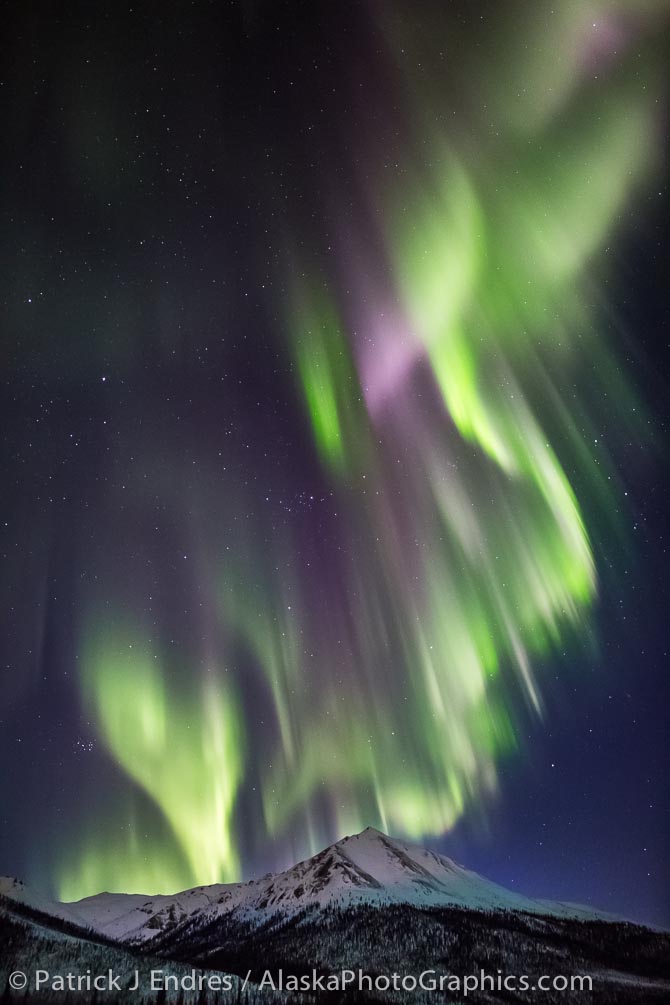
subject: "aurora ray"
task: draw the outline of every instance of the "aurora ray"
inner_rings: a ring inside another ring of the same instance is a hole
[[[305,415],[340,514],[333,540],[347,559],[338,576],[311,587],[298,530],[267,538],[267,556],[254,545],[263,528],[238,540],[234,562],[222,555],[232,547],[222,535],[218,627],[273,710],[261,743],[271,751],[260,774],[258,813],[270,838],[290,833],[306,844],[370,823],[417,838],[442,834],[497,790],[497,760],[516,749],[520,699],[541,713],[543,691],[534,666],[571,633],[585,634],[597,584],[593,551],[576,491],[537,410],[537,384],[559,401],[573,366],[595,365],[607,353],[587,301],[598,276],[594,258],[615,230],[621,206],[652,168],[654,120],[648,95],[625,71],[601,94],[585,86],[538,120],[535,143],[510,164],[508,147],[471,158],[436,127],[428,133],[429,100],[424,94],[413,149],[427,144],[431,156],[375,196],[374,208],[383,222],[389,266],[385,279],[344,297],[337,276],[316,278],[304,264],[291,266],[285,326]],[[189,883],[238,876],[233,822],[245,772],[236,735],[247,712],[228,693],[213,724],[209,700],[178,714],[170,712],[159,660],[133,666],[132,678],[105,653],[85,671],[105,741],[123,769],[159,804],[189,864]],[[407,350],[390,395],[375,391],[375,359],[395,352],[374,307],[395,303],[389,322]],[[183,762],[184,784],[192,773],[209,786],[188,805],[173,803],[171,773]],[[563,411],[553,422],[553,439],[582,442],[573,418]],[[599,483],[598,471],[581,468],[578,480]],[[167,757],[169,732],[176,741],[174,763]],[[248,590],[249,566],[263,579]],[[123,711],[133,702],[138,720]],[[573,117],[567,140],[564,117]]]

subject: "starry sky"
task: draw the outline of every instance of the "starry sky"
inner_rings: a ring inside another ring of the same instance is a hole
[[[526,893],[587,902],[643,920],[670,924],[669,886],[666,467],[668,310],[663,294],[665,86],[662,55],[668,8],[661,0],[326,3],[198,0],[171,4],[9,4],[2,61],[2,336],[0,572],[0,869],[67,900],[106,890],[161,892],[244,878],[289,864],[368,824],[453,855],[489,877]]]

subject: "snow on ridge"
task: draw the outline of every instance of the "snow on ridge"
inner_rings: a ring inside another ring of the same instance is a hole
[[[489,881],[443,856],[411,843],[393,839],[370,827],[358,834],[347,836],[324,850],[282,872],[247,882],[199,887],[171,895],[116,894],[102,893],[71,904],[52,904],[32,894],[18,881],[0,879],[0,893],[53,915],[93,929],[121,942],[147,942],[183,924],[202,924],[231,913],[249,918],[296,913],[309,906],[407,904],[421,908],[454,906],[477,910],[508,910],[564,917],[589,918],[608,917],[584,907],[529,899]]]
[[[80,926],[85,926],[86,924],[71,905],[52,900],[34,891],[20,880],[13,877],[1,876],[0,881],[0,895],[20,905],[66,922]]]

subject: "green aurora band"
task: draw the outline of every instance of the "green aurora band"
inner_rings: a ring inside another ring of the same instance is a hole
[[[584,71],[575,41],[624,12],[650,18],[658,4],[562,3],[546,41],[546,62],[509,27],[508,54],[471,71],[485,109],[479,124],[484,140],[475,148],[439,114],[439,91],[403,68],[420,65],[426,38],[400,17],[387,17],[386,35],[414,132],[405,166],[392,182],[380,179],[369,200],[383,236],[387,267],[382,281],[363,273],[344,280],[318,267],[319,251],[293,259],[285,308],[287,344],[305,420],[338,509],[333,553],[306,550],[298,526],[214,532],[203,572],[204,591],[215,599],[209,629],[226,641],[196,688],[166,666],[164,643],[140,621],[103,631],[108,614],[94,608],[82,630],[82,693],[85,707],[106,749],[143,798],[118,805],[122,825],[84,836],[59,863],[60,894],[66,899],[132,886],[149,893],[240,878],[245,860],[245,816],[254,820],[254,851],[266,842],[290,841],[299,854],[367,824],[414,838],[443,834],[466,813],[483,810],[497,788],[497,762],[519,749],[523,717],[543,712],[537,664],[572,638],[589,639],[589,614],[598,590],[594,554],[577,490],[613,510],[617,479],[594,435],[596,421],[580,388],[585,371],[617,395],[622,427],[636,427],[639,409],[600,333],[606,254],[627,208],[653,178],[656,165],[657,61],[650,46],[644,72],[623,47],[604,84]],[[162,487],[176,512],[182,507],[177,486]],[[210,500],[211,511],[234,508],[231,501]],[[323,571],[323,587],[314,590],[314,564]]]
[[[86,646],[83,663],[85,669],[84,692],[103,739],[129,777],[156,802],[174,836],[180,855],[141,846],[136,828],[129,827],[128,847],[107,854],[94,853],[74,861],[61,877],[61,895],[66,898],[76,898],[81,889],[100,889],[108,883],[109,870],[128,869],[127,883],[153,883],[163,890],[180,888],[184,876],[199,877],[202,883],[215,883],[224,875],[236,874],[239,864],[236,848],[232,845],[231,816],[242,773],[243,751],[239,710],[229,682],[212,677],[203,681],[199,693],[192,686],[186,691],[170,684],[150,643],[138,644],[138,635],[120,630],[97,638]]]

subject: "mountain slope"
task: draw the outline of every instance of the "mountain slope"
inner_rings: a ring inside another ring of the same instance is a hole
[[[172,931],[181,924],[207,923],[230,913],[249,919],[274,913],[293,915],[310,906],[333,906],[406,904],[421,908],[455,906],[477,910],[517,911],[561,917],[590,918],[607,917],[584,907],[535,900],[515,894],[458,865],[449,858],[405,842],[390,838],[370,827],[359,834],[345,838],[307,860],[281,872],[256,881],[196,888],[172,895],[99,894],[71,904],[48,904],[40,899],[41,909],[92,929],[116,940],[133,943],[154,942],[162,931]],[[18,900],[28,895],[25,886],[14,890]]]
[[[412,844],[392,839],[371,827],[360,833],[345,838],[306,861],[266,881],[263,891],[269,905],[296,908],[301,908],[310,903],[326,904],[341,901],[357,901],[412,904],[416,906],[458,905],[469,908],[521,910],[534,912],[578,915],[594,917],[597,913],[581,907],[540,902],[515,894],[459,865],[449,858]]]
[[[575,1001],[585,1005],[643,1005],[670,1000],[670,939],[667,934],[571,905],[544,902],[521,897],[463,868],[448,858],[370,829],[342,840],[288,870],[246,883],[200,887],[170,896],[102,894],[71,904],[51,904],[13,880],[0,881],[0,928],[8,917],[10,936],[32,959],[53,953],[58,961],[98,965],[102,954],[126,953],[145,961],[155,958],[251,979],[246,1001],[266,1000],[267,986],[258,999],[263,973],[322,974],[361,969],[366,974],[404,973],[475,974],[484,969],[488,974],[591,975],[594,992],[542,994],[548,1005]],[[536,999],[531,990],[506,997],[484,991],[469,994],[467,1001],[479,1005],[506,1000],[530,1005]],[[408,995],[373,991],[343,1000],[408,1004]],[[418,991],[410,997],[417,1004],[436,1000],[434,994]],[[31,923],[21,937],[22,917]],[[77,931],[84,949],[78,951]]]
[[[71,973],[100,975],[113,974],[118,980],[121,991],[112,990],[105,996],[112,1005],[142,1005],[144,994],[131,991],[137,971],[142,974],[142,990],[149,986],[151,970],[182,980],[204,972],[157,956],[148,956],[81,927],[68,918],[46,913],[42,909],[50,903],[28,891],[20,882],[3,878],[0,882],[0,997],[2,1001],[33,1001],[38,999],[46,1005],[59,1005],[76,1000],[84,1005],[100,997],[84,989],[75,993],[75,998],[48,983],[32,997],[34,975],[38,969],[55,976]],[[242,1001],[254,1000],[241,994],[242,980],[232,975],[228,977],[229,985],[217,993],[216,1000],[219,1005],[237,1005]],[[8,975],[17,973],[28,976],[27,991],[20,988],[12,992]],[[197,992],[185,991],[180,998],[184,1005],[199,1005],[202,999]],[[271,1005],[285,1005],[285,995],[269,993],[264,999]],[[250,984],[250,994],[254,994],[254,985]]]

